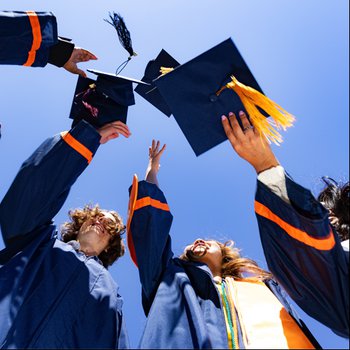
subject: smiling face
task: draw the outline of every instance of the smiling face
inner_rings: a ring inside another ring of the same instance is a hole
[[[191,261],[195,261],[200,262],[207,264],[210,268],[213,266],[221,266],[222,262],[222,252],[221,248],[217,242],[213,240],[209,240],[197,239],[190,245],[185,248],[185,254]]]
[[[116,226],[116,220],[111,213],[105,211],[101,211],[99,215],[92,217],[88,219],[81,225],[77,238],[77,240],[80,244],[83,251],[88,255],[95,255],[97,256],[108,247],[111,237],[111,232],[110,228]]]

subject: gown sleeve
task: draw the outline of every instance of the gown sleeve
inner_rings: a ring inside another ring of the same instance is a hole
[[[290,203],[287,203],[262,183],[258,180],[255,202],[255,210],[258,222],[262,244],[269,269],[291,298],[309,315],[330,328],[339,335],[349,338],[349,305],[348,256],[342,248],[337,235],[329,224],[328,212],[313,196],[311,192],[294,182],[290,177],[286,175],[286,186]]]
[[[164,271],[173,255],[171,248],[171,243],[169,233],[173,217],[171,213],[163,192],[155,185],[145,181],[138,182],[134,177],[134,182],[130,190],[129,213],[127,228],[127,237],[128,245],[131,257],[138,268],[143,294],[143,302],[144,306],[152,302],[152,298],[159,284],[161,275]]]
[[[58,38],[57,29],[57,24],[55,16],[50,12],[18,11],[0,11],[0,64],[19,65],[37,67],[44,67],[48,62],[56,65],[61,66],[68,60],[75,45],[66,40]]]
[[[39,147],[22,165],[9,190],[0,204],[0,224],[4,241],[7,248],[12,243],[25,238],[28,234],[36,231],[45,225],[49,225],[64,203],[71,187],[90,162],[99,146],[100,135],[92,126],[82,120],[78,125],[69,131],[50,138],[43,142]]]

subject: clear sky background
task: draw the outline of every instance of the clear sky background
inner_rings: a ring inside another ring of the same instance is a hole
[[[100,60],[80,65],[83,69],[91,68],[112,72],[129,56],[119,43],[115,30],[103,20],[110,11],[120,12],[131,33],[134,49],[138,54],[123,71],[123,75],[141,78],[147,63],[163,48],[182,64],[228,38],[232,38],[264,91],[268,96],[296,116],[295,126],[283,134],[285,140],[281,146],[273,148],[281,163],[296,181],[309,188],[316,194],[322,188],[320,177],[327,174],[335,179],[347,180],[349,175],[349,0],[251,0],[247,1],[227,0],[218,1],[192,0],[58,1],[54,2],[42,1],[16,0],[0,2],[3,10],[48,10],[56,14],[60,35],[72,38],[77,45],[89,49],[98,56]],[[100,147],[93,161],[74,186],[64,206],[54,220],[58,225],[67,220],[67,210],[89,203],[98,203],[104,208],[118,210],[126,221],[129,185],[135,172],[143,179],[148,159],[148,147],[153,137],[167,144],[159,175],[160,185],[166,196],[174,217],[172,229],[173,247],[176,254],[181,253],[185,245],[197,238],[233,239],[244,255],[254,259],[266,267],[253,208],[256,176],[252,168],[235,154],[227,141],[197,158],[190,147],[173,117],[168,118],[135,93],[136,105],[129,108],[128,123],[132,136],[128,139],[120,138]],[[0,199],[4,196],[21,164],[44,139],[70,127],[69,115],[77,77],[48,64],[44,69],[13,66],[1,66],[0,120],[3,134],[0,144]],[[137,270],[127,254],[110,269],[125,299],[124,310],[132,347],[137,347],[145,321],[141,303],[141,293]],[[324,348],[348,348],[348,340],[342,339],[298,309],[302,317]]]

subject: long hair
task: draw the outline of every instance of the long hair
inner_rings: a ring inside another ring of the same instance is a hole
[[[116,219],[116,224],[107,226],[108,231],[111,232],[111,236],[108,247],[98,257],[106,268],[111,265],[120,257],[124,255],[125,249],[121,236],[125,232],[125,227],[119,214],[114,211],[107,211]],[[80,208],[68,211],[71,221],[64,223],[61,228],[62,241],[67,243],[72,240],[76,240],[81,227],[86,220],[96,217],[106,211],[101,209],[98,205],[92,206],[87,204],[82,210]]]
[[[215,240],[221,249],[222,256],[221,273],[222,277],[232,277],[237,279],[241,279],[254,277],[260,280],[264,280],[272,278],[272,274],[269,272],[259,267],[257,263],[253,260],[248,258],[241,257],[240,252],[238,248],[234,247],[234,242],[230,240],[224,243]],[[186,261],[191,261],[190,255],[185,251],[179,258]]]
[[[325,182],[326,186],[318,195],[318,200],[330,211],[330,215],[334,216],[338,219],[333,225],[338,234],[341,241],[349,239],[349,235],[350,227],[349,218],[350,200],[349,202],[350,194],[350,189],[349,182],[342,184],[337,183],[336,181],[328,177],[324,177],[321,179]]]

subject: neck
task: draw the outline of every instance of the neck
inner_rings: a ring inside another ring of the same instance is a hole
[[[78,249],[82,252],[87,256],[97,256],[100,254],[97,252],[93,249],[91,247],[87,242],[81,242],[77,241],[80,243],[80,249]]]
[[[208,266],[213,276],[213,278],[220,277],[220,278],[222,277],[221,270],[221,266],[218,266],[213,264],[207,263]]]

